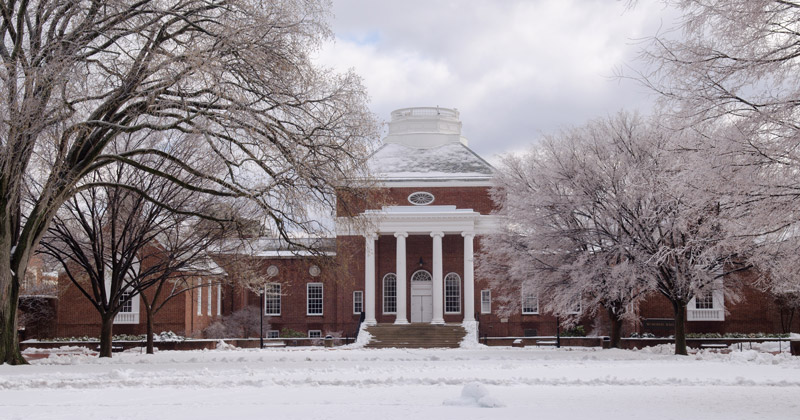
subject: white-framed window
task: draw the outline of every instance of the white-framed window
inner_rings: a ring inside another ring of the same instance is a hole
[[[266,336],[266,338],[279,338],[280,336],[280,331],[278,330],[268,330]]]
[[[709,290],[704,291],[699,293],[695,298],[695,309],[713,309],[714,305],[713,292]]]
[[[135,293],[135,289],[128,283],[127,277],[122,286],[122,290],[118,297],[118,302],[120,309],[112,322],[115,324],[139,324],[140,297],[139,293]],[[112,281],[112,269],[107,266],[104,272],[104,284],[106,292],[106,299],[110,299],[109,295]],[[133,270],[138,270],[138,262],[134,262]]]
[[[432,281],[432,275],[427,271],[423,270],[419,270],[412,274],[411,279],[412,282],[419,281]]]
[[[311,315],[316,316],[323,315],[323,283],[318,283],[307,283],[307,315]]]
[[[444,281],[445,293],[445,313],[461,313],[461,279],[459,275],[455,273],[448,273],[445,277]]]
[[[123,291],[120,295],[119,299],[121,308],[119,313],[133,313],[133,304],[132,299],[133,293],[129,291]]]
[[[308,333],[308,338],[322,338],[322,334],[321,330],[309,330]]]
[[[411,204],[420,206],[424,205],[428,205],[433,203],[435,198],[432,193],[420,191],[412,193],[408,196],[408,200]]]
[[[128,289],[120,293],[119,298],[120,309],[113,322],[115,324],[139,324],[139,294],[134,292],[132,289]]]
[[[523,284],[521,295],[521,302],[522,314],[527,315],[534,315],[539,313],[539,308],[538,297],[530,284]]]
[[[725,321],[724,294],[722,279],[717,279],[712,285],[701,291],[694,297],[689,302],[687,306],[687,321]]]
[[[395,314],[397,309],[397,279],[395,273],[388,273],[383,278],[383,314]]]
[[[566,313],[571,314],[577,314],[581,313],[582,307],[582,298],[579,294],[579,296],[575,298],[568,312]]]
[[[487,289],[483,289],[485,290],[481,290],[481,305],[480,309],[482,314],[491,314],[491,290]]]
[[[363,311],[363,291],[354,291],[353,294],[353,313],[356,314],[361,314]]]
[[[281,316],[281,283],[268,283],[265,285],[264,296],[264,305],[265,311],[264,315],[273,316]]]

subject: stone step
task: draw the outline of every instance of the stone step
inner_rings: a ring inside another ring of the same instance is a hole
[[[365,347],[370,348],[458,348],[466,333],[460,325],[447,324],[443,325],[419,324],[401,325],[389,324],[380,324],[366,328],[373,338]]]

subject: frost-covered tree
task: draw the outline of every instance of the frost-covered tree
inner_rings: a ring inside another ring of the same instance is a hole
[[[676,354],[686,354],[685,325],[686,305],[696,294],[711,289],[723,275],[726,266],[734,262],[723,244],[724,235],[717,223],[715,197],[702,194],[690,185],[693,172],[686,169],[693,160],[691,152],[677,148],[681,134],[659,127],[655,121],[620,113],[617,117],[596,121],[545,139],[528,154],[521,157],[507,157],[497,176],[493,196],[508,223],[506,233],[488,239],[482,259],[492,271],[503,273],[494,282],[530,283],[538,292],[543,308],[556,313],[568,313],[579,296],[588,312],[603,307],[614,322],[615,342],[619,340],[619,324],[648,292],[658,292],[672,302],[675,319]]]
[[[800,205],[800,43],[800,2],[787,0],[669,0],[684,14],[679,27],[654,38],[642,56],[651,66],[651,72],[641,75],[640,79],[657,92],[675,116],[672,120],[673,126],[690,127],[707,137],[699,147],[707,153],[704,189],[725,197],[724,230],[737,239],[744,255],[764,273],[772,293],[800,294],[800,240],[797,209]]]
[[[30,257],[60,206],[84,187],[84,177],[107,164],[120,163],[158,175],[160,171],[148,166],[148,157],[159,156],[182,165],[181,176],[160,175],[183,188],[230,199],[248,199],[272,233],[290,240],[292,230],[314,231],[325,228],[308,213],[333,204],[333,187],[347,189],[348,180],[363,178],[363,162],[376,131],[372,115],[365,106],[366,93],[355,74],[335,74],[314,64],[309,56],[331,33],[327,23],[329,4],[323,1],[197,0],[136,1],[108,0],[13,0],[0,2],[0,219],[0,363],[24,363],[18,348],[16,312],[20,285]],[[109,147],[122,134],[179,133],[204,145],[191,160],[177,160],[168,147],[110,151]],[[196,163],[213,161],[225,168],[222,172],[206,173]],[[202,188],[183,180],[183,175],[202,177],[206,182]]]

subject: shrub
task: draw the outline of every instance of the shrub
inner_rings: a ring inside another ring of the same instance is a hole
[[[585,329],[583,325],[578,325],[576,326],[566,330],[562,333],[561,334],[562,337],[585,337],[586,333]]]
[[[280,332],[280,337],[283,338],[303,338],[307,336],[307,335],[299,331],[289,328],[283,328]]]
[[[213,339],[239,337],[243,338],[254,337],[258,337],[261,326],[261,313],[259,308],[254,306],[248,306],[221,318],[204,329],[203,333],[206,338],[215,338]],[[269,326],[268,322],[264,322],[264,330],[268,330]]]

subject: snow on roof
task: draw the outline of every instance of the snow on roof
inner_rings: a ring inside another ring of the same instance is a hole
[[[318,255],[335,256],[335,238],[319,237],[291,238],[294,243],[287,243],[284,239],[269,237],[260,237],[246,240],[237,241],[235,246],[230,246],[221,247],[217,252],[221,254],[236,254],[260,257],[287,258],[314,256]]]
[[[224,269],[219,266],[214,260],[207,256],[206,256],[188,265],[180,270],[178,271],[189,272],[202,273],[208,275],[225,275],[227,274]]]
[[[459,112],[455,109],[442,108],[438,107],[417,107],[400,109],[392,112],[389,124],[389,134],[383,140],[384,145],[371,155],[369,163],[371,172],[380,180],[392,180],[396,181],[413,180],[425,181],[432,180],[489,180],[495,171],[491,165],[467,147],[468,141],[461,136],[461,123],[459,119]]]
[[[371,171],[380,179],[384,180],[457,179],[490,179],[494,171],[492,166],[466,146],[460,143],[450,143],[430,148],[422,148],[412,147],[396,143],[387,143],[380,148],[371,156],[369,164]]]

